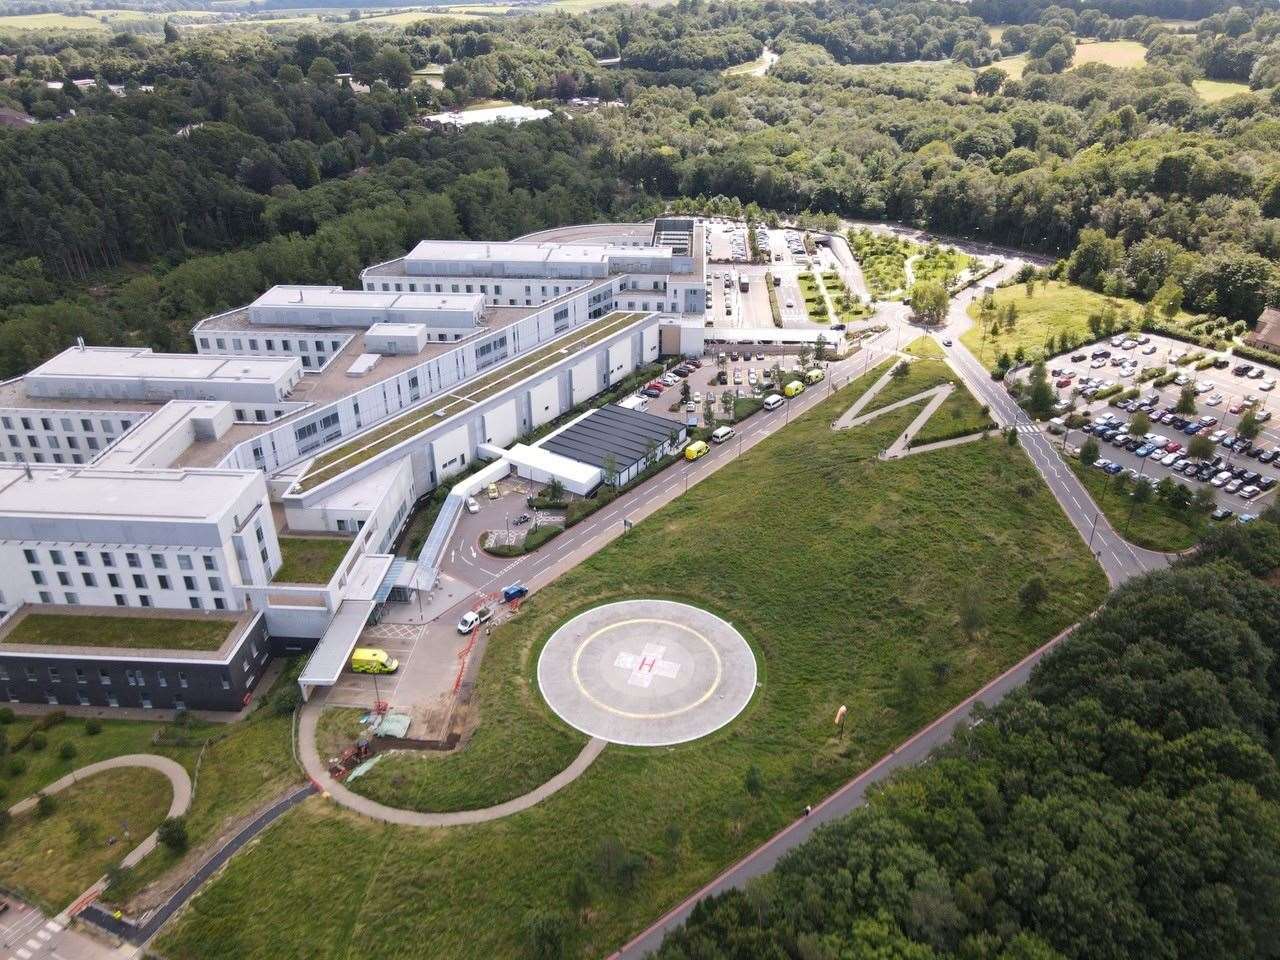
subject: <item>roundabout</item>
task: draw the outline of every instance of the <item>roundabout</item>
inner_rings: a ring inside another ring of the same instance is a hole
[[[667,746],[701,738],[728,724],[746,707],[756,687],[756,660],[747,642],[730,623],[698,607],[664,600],[631,600],[601,605],[578,615],[557,629],[544,646],[538,660],[538,686],[551,709],[570,726],[601,740],[632,746]]]

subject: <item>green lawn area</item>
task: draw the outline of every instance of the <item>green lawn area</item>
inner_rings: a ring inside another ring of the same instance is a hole
[[[1192,81],[1192,88],[1203,100],[1209,103],[1216,103],[1235,95],[1242,93],[1247,93],[1251,90],[1247,84],[1234,82],[1212,80],[1203,78]]]
[[[92,647],[107,647],[203,651],[217,650],[228,637],[235,621],[226,617],[191,618],[162,616],[143,617],[66,614],[27,614],[4,637],[2,642],[12,644],[69,645]]]
[[[752,703],[733,724],[700,741],[660,751],[609,746],[580,779],[524,814],[475,827],[426,832],[374,824],[313,799],[283,818],[210,884],[156,944],[159,954],[189,960],[231,956],[251,960],[303,955],[480,958],[528,957],[525,926],[532,914],[564,911],[566,885],[581,872],[591,891],[589,921],[571,923],[566,957],[602,957],[658,915],[951,705],[1099,603],[1106,581],[1021,450],[996,439],[887,463],[875,457],[917,412],[906,408],[854,430],[833,432],[828,425],[885,369],[881,366],[816,406],[531,598],[516,619],[495,630],[478,677],[481,731],[470,747],[506,771],[529,755],[555,750],[558,764],[585,739],[560,727],[535,690],[534,667],[541,645],[557,626],[582,610],[615,599],[649,595],[693,602],[732,620],[757,652],[760,686]],[[960,632],[956,598],[967,589],[978,598],[985,626],[971,639]],[[1032,614],[1017,604],[1017,588],[1033,575],[1051,583],[1051,599]],[[478,802],[515,792],[487,770],[484,783],[469,788]],[[461,755],[439,760],[439,779],[487,766]],[[831,720],[840,703],[849,707],[848,736],[837,740]],[[754,797],[743,784],[752,765],[764,786]]]
[[[152,832],[167,815],[173,793],[167,777],[155,771],[140,768],[105,771],[53,796],[55,810],[45,818],[33,811],[12,820],[0,845],[0,886],[18,890],[52,913],[63,909]]]
[[[1050,281],[1046,284],[1036,282],[1033,296],[1027,297],[1025,286],[1020,284],[997,288],[993,296],[997,310],[1009,303],[1016,304],[1017,316],[1014,328],[1008,331],[1002,324],[996,336],[991,333],[992,322],[983,322],[978,298],[969,305],[969,315],[975,322],[960,338],[988,369],[995,369],[998,357],[1006,351],[1012,356],[1020,345],[1029,358],[1042,353],[1048,337],[1068,333],[1080,344],[1093,339],[1088,326],[1088,317],[1109,305],[1116,311],[1122,324],[1126,312],[1135,321],[1140,317],[1141,305],[1127,298],[1111,297],[1074,285],[1058,281]],[[1176,324],[1191,321],[1189,314],[1181,312],[1171,321]]]
[[[942,404],[921,429],[911,438],[910,447],[996,429],[995,425],[985,409],[957,379],[957,388]]]
[[[906,365],[907,375],[892,379],[868,404],[862,411],[863,415],[873,412],[910,397],[943,383],[952,382],[959,383],[959,379],[951,368],[942,359],[921,359]],[[911,346],[917,345],[920,341],[915,341]]]
[[[927,336],[920,336],[905,346],[902,351],[921,358],[942,360],[945,355],[940,344],[934,338]]]
[[[48,743],[39,751],[30,744],[9,756],[0,767],[0,805],[7,806],[34,793],[73,770],[104,759],[131,753],[158,753],[182,763],[197,785],[187,822],[192,849],[183,867],[190,870],[200,854],[197,848],[217,836],[228,822],[259,808],[303,778],[291,755],[291,714],[278,715],[266,705],[241,722],[223,724],[195,721],[181,729],[156,722],[103,720],[99,734],[89,735],[83,721],[70,718],[43,731]],[[185,859],[162,845],[112,887],[104,899],[121,903]],[[13,746],[32,727],[32,718],[22,717],[2,728]],[[14,821],[0,849],[26,840],[22,822]],[[155,744],[154,737],[161,731],[188,738],[186,745]],[[281,675],[275,689],[295,682],[301,658]],[[73,758],[61,757],[63,746],[69,743],[75,748]],[[107,791],[98,791],[107,809],[115,809]],[[165,791],[161,814],[168,810],[168,783],[162,779]],[[87,883],[71,893],[78,896]],[[90,879],[95,879],[105,871],[100,869]],[[123,771],[131,777],[138,771]]]
[[[920,252],[922,248],[912,241],[894,236],[877,234],[867,230],[851,230],[849,234],[850,245],[862,269],[865,281],[872,296],[879,299],[898,298],[903,294],[906,283],[905,264],[908,258]]]
[[[931,244],[921,256],[912,263],[912,272],[914,281],[929,280],[947,283],[969,267],[973,261],[972,257],[959,251]]]
[[[812,322],[822,324],[830,323],[830,319],[823,294],[821,283],[810,271],[799,274],[798,280],[805,303],[808,319]]]
[[[1098,469],[1086,468],[1075,457],[1066,457],[1066,461],[1083,483],[1095,502],[1115,528],[1123,537],[1139,547],[1162,551],[1183,551],[1195,545],[1209,522],[1204,516],[1189,510],[1178,512],[1171,510],[1153,496],[1147,503],[1137,504],[1127,492],[1132,490],[1131,483],[1123,494],[1114,488],[1112,479]]]
[[[846,306],[842,301],[842,297],[847,294],[847,289],[839,274],[833,271],[829,271],[821,275],[822,281],[832,299],[833,304],[840,322],[849,323],[874,313],[871,306],[857,302],[851,297]]]
[[[273,578],[273,582],[283,583],[327,584],[353,543],[350,538],[309,536],[304,537],[279,537],[283,563]]]

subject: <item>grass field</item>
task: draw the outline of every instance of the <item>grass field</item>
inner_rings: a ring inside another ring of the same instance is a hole
[[[53,914],[66,907],[160,824],[168,811],[173,793],[170,783],[161,773],[146,768],[105,771],[53,796],[55,810],[45,818],[33,811],[11,821],[0,849],[0,885],[20,891]]]
[[[1116,40],[1095,42],[1078,42],[1072,64],[1073,69],[1089,63],[1100,63],[1119,68],[1136,68],[1145,66],[1146,46],[1134,40]]]
[[[226,725],[193,721],[189,727],[176,728],[153,722],[102,720],[100,733],[89,735],[82,720],[68,719],[45,730],[46,745],[38,751],[30,744],[9,756],[0,767],[0,806],[6,806],[33,794],[73,770],[100,760],[131,753],[157,753],[182,763],[197,785],[186,823],[193,848],[217,835],[227,822],[262,806],[302,778],[291,753],[291,715],[278,716],[268,708],[261,708],[242,721]],[[121,902],[183,860],[163,846],[146,858],[108,894],[107,899]],[[21,716],[5,728],[9,744],[16,744],[32,727],[32,719]],[[294,682],[301,663],[300,659],[281,675],[276,687]],[[178,736],[187,738],[186,745],[156,744],[155,737],[164,730],[170,741]],[[5,839],[6,845],[22,833],[16,822]],[[66,758],[61,755],[65,744],[71,744],[74,756]],[[167,810],[168,792],[162,809]]]
[[[1216,103],[1238,94],[1251,92],[1248,84],[1202,79],[1193,80],[1192,85],[1195,92],[1204,100],[1209,103]]]
[[[73,30],[106,31],[112,25],[126,21],[137,21],[150,19],[152,15],[141,11],[123,10],[103,10],[84,15],[76,15],[56,13],[43,13],[0,16],[0,34],[9,31],[69,31]],[[109,23],[103,23],[104,16]]]
[[[901,296],[906,283],[905,265],[908,258],[920,252],[922,247],[910,240],[863,231],[850,231],[850,245],[862,269],[870,294],[874,297],[883,299]]]
[[[946,284],[970,267],[973,262],[972,257],[957,250],[931,245],[911,264],[913,281],[930,280]]]
[[[996,425],[991,419],[986,410],[957,379],[957,389],[942,404],[930,419],[911,439],[911,445],[916,446],[995,429]]]
[[[1205,517],[1190,510],[1174,511],[1154,498],[1143,504],[1137,504],[1127,492],[1132,489],[1131,483],[1123,493],[1115,490],[1111,478],[1098,469],[1086,468],[1075,457],[1066,457],[1066,462],[1082,481],[1096,503],[1116,530],[1126,539],[1140,547],[1163,551],[1183,551],[1195,545],[1209,522]],[[1105,443],[1101,455],[1107,456]]]
[[[1111,305],[1122,319],[1127,312],[1136,321],[1142,305],[1124,298],[1110,297],[1081,287],[1058,281],[1051,281],[1046,284],[1037,283],[1032,296],[1028,297],[1024,286],[1019,284],[996,289],[994,298],[997,310],[1009,302],[1015,304],[1018,312],[1014,328],[1008,331],[1002,324],[997,335],[991,335],[991,322],[982,322],[979,299],[975,299],[969,307],[969,315],[975,322],[960,338],[988,369],[994,369],[1001,354],[1006,351],[1012,356],[1020,345],[1029,358],[1042,353],[1048,337],[1068,333],[1081,343],[1091,340],[1087,317]],[[1190,321],[1190,315],[1179,313],[1173,323]]]
[[[734,723],[706,739],[662,751],[610,746],[577,781],[533,809],[510,819],[445,831],[412,831],[370,823],[313,800],[281,820],[204,891],[156,946],[162,955],[190,960],[230,956],[250,960],[305,955],[322,943],[324,957],[493,958],[528,956],[524,930],[531,915],[564,910],[566,884],[580,872],[591,891],[589,920],[570,923],[565,957],[599,957],[908,735],[1101,601],[1106,581],[1020,450],[993,439],[885,464],[875,456],[917,412],[912,406],[857,429],[833,433],[828,424],[883,372],[883,365],[826,400],[531,598],[515,619],[495,630],[478,677],[482,727],[492,723],[497,765],[546,748],[547,728],[557,726],[534,688],[534,661],[544,639],[576,612],[613,599],[649,595],[693,602],[731,619],[757,652],[761,683],[754,700]],[[979,599],[985,626],[972,638],[958,630],[956,597],[967,588]],[[1052,583],[1050,602],[1030,615],[1016,601],[1017,588],[1033,575]],[[849,706],[848,737],[836,739],[831,719],[840,703]],[[743,782],[754,765],[764,787],[753,796]]]
[[[62,614],[30,614],[25,616],[3,637],[3,643],[21,644],[60,645],[201,651],[217,650],[228,637],[234,624],[234,618],[221,617],[202,619],[183,617],[127,617]]]
[[[327,584],[351,546],[352,539],[339,537],[279,537],[283,563],[272,580],[278,583]]]

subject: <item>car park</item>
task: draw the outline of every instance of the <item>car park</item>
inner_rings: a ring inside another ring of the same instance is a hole
[[[1211,513],[1212,520],[1221,521],[1228,519],[1234,515],[1234,511],[1225,507],[1219,507]]]
[[[1112,462],[1107,465],[1104,470],[1107,474],[1113,476],[1120,473],[1124,469],[1122,465],[1118,463]]]

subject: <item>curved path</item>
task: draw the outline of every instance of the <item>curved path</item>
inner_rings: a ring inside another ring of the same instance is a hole
[[[8,811],[11,816],[22,815],[35,807],[41,795],[53,795],[63,791],[89,777],[110,770],[126,768],[146,768],[161,773],[169,780],[174,791],[167,817],[172,818],[184,815],[190,807],[192,799],[192,784],[186,769],[176,762],[163,756],[147,754],[128,754],[90,764],[73,771],[48,785],[36,794],[11,806]],[[154,831],[122,860],[121,865],[126,868],[132,867],[156,847],[158,831]]]
[[[167,818],[183,816],[191,806],[193,787],[186,769],[176,762],[163,756],[148,754],[130,754],[111,758],[84,766],[54,781],[35,794],[11,806],[8,811],[11,816],[27,813],[36,806],[41,795],[55,795],[96,774],[117,769],[143,768],[157,771],[169,780],[173,792]],[[56,918],[65,926],[69,919],[98,897],[108,884],[104,874]],[[158,839],[158,829],[150,834],[123,858],[120,864],[125,869],[131,868],[155,849]]]
[[[359,795],[332,778],[319,757],[316,741],[316,729],[324,700],[312,700],[302,709],[299,721],[299,756],[308,775],[319,790],[340,805],[371,818],[398,825],[431,828],[447,827],[476,824],[503,818],[528,809],[550,796],[579,777],[599,755],[607,744],[605,740],[592,738],[569,766],[530,792],[498,805],[474,810],[443,813],[426,813],[391,807]]]

